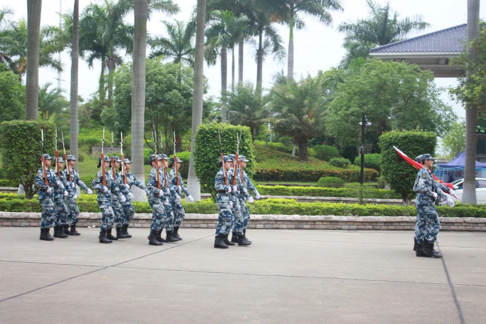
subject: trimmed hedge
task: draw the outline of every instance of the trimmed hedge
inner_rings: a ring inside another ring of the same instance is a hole
[[[336,188],[340,188],[344,187],[345,183],[345,181],[340,178],[336,177],[324,177],[320,179],[319,180],[317,184],[318,187]]]
[[[20,182],[11,180],[4,179],[0,179],[0,187],[18,187]]]
[[[364,157],[364,167],[367,168],[371,168],[376,170],[379,171],[381,170],[381,154],[373,153],[375,154],[365,154]],[[361,157],[359,156],[354,160],[354,165],[361,167]]]
[[[305,215],[332,215],[355,216],[416,216],[416,210],[414,206],[388,205],[366,205],[334,203],[302,203],[289,199],[269,199],[262,201],[257,201],[253,204],[248,204],[250,213],[255,214]],[[41,212],[41,206],[37,199],[29,200],[18,196],[14,194],[0,194],[0,211],[15,212]],[[450,208],[446,206],[438,207],[439,216],[444,217],[471,217],[482,218],[486,217],[486,208],[483,206],[468,206],[460,205],[454,208]],[[214,214],[218,212],[216,204],[210,200],[193,203],[182,203],[187,213]],[[100,212],[96,200],[96,195],[90,196],[84,195],[77,201],[81,212]],[[134,202],[134,207],[138,213],[150,213],[151,209],[148,203]]]
[[[356,190],[347,188],[333,188],[311,187],[283,186],[256,186],[261,195],[284,196],[300,196],[323,197],[339,197],[356,198]],[[394,191],[381,189],[374,189],[370,188],[364,192],[365,198],[388,199],[399,199],[402,197]]]
[[[351,161],[345,158],[333,158],[328,162],[333,166],[343,168],[348,167],[351,163]]]

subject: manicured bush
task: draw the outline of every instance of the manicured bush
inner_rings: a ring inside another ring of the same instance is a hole
[[[24,185],[26,198],[31,198],[37,192],[37,188],[34,184],[36,174],[41,167],[40,157],[41,155],[41,129],[44,129],[44,153],[48,153],[54,156],[54,124],[47,121],[15,120],[6,122],[0,123],[0,147],[2,150],[2,165],[8,179]]]
[[[96,146],[101,145],[101,138],[93,137],[86,137],[82,139],[79,144],[82,145],[88,146],[91,149],[92,146]]]
[[[371,168],[376,170],[379,171],[381,170],[381,154],[375,154],[377,153],[373,154],[365,154],[364,157],[364,166],[367,168]],[[354,160],[354,165],[359,166],[361,166],[361,157],[359,156]]]
[[[19,186],[19,182],[17,181],[5,179],[0,179],[0,187],[17,187]]]
[[[85,157],[84,154],[79,153],[78,156],[77,160],[79,164],[79,162],[84,162]]]
[[[259,186],[256,187],[261,195],[282,196],[301,196],[324,197],[338,197],[357,198],[356,192],[355,188],[332,188],[310,187],[286,186]],[[364,192],[365,198],[386,199],[399,199],[402,197],[392,190],[388,190],[369,188]]]
[[[177,156],[182,162],[178,171],[184,179],[188,177],[189,164],[190,160],[190,156],[191,152],[179,152],[178,151]],[[170,157],[173,157],[173,155],[170,155]]]
[[[336,177],[323,177],[317,182],[317,186],[319,187],[332,188],[340,188],[344,187],[345,181],[340,178]]]
[[[381,166],[382,170],[382,174],[387,182],[390,183],[391,188],[401,194],[404,201],[409,200],[413,193],[413,186],[418,170],[411,166],[397,154],[393,147],[394,145],[412,159],[421,154],[427,153],[434,155],[437,139],[437,135],[431,132],[409,131],[393,131],[391,132],[383,133],[380,138],[379,144],[381,149],[382,161]]]
[[[338,158],[339,156],[339,152],[337,148],[332,146],[324,145],[318,145],[313,148],[314,149],[316,153],[315,157],[320,160],[325,161],[329,161],[334,158]]]
[[[348,167],[351,163],[351,161],[347,159],[343,158],[334,158],[329,161],[329,163],[333,166],[343,168]]]

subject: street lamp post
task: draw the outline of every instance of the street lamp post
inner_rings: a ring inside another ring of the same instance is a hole
[[[360,182],[362,186],[364,182],[364,164],[365,144],[365,130],[366,126],[371,126],[372,124],[366,120],[366,118],[365,113],[362,113],[362,121],[360,122],[361,128],[361,146],[360,150],[361,160],[361,167]]]

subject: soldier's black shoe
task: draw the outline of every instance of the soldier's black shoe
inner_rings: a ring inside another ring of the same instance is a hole
[[[110,240],[117,240],[117,238],[112,235],[112,228],[109,228],[108,230],[107,228],[107,232],[106,237]]]
[[[178,232],[179,228],[179,227],[174,227],[173,236],[173,237],[179,241],[183,239],[179,236]]]
[[[68,235],[63,233],[63,226],[55,226],[54,229],[54,237],[59,238],[67,238],[68,236]]]
[[[127,237],[125,238],[130,238],[133,236],[129,234],[127,230],[128,230],[128,228],[129,224],[126,224],[122,226],[122,228],[123,234]]]
[[[116,230],[117,235],[117,239],[123,239],[128,238],[123,232],[123,231],[122,227],[117,227]]]
[[[223,235],[225,236],[224,239],[224,243],[229,246],[233,246],[236,244],[234,243],[233,242],[228,240],[228,234]]]
[[[426,240],[424,240],[424,242],[422,246],[423,250],[423,252],[425,255],[427,257],[442,258],[442,256],[439,252],[434,250],[434,242],[429,242]]]
[[[232,235],[231,242],[233,243],[237,243],[238,241],[238,236],[233,230]]]
[[[250,241],[250,245],[252,243],[246,236],[246,228],[245,230],[244,228],[243,233],[245,237],[248,241],[249,243]]]
[[[415,241],[415,247],[414,249],[417,257],[426,257],[428,256],[424,253],[423,249],[423,245],[421,244],[416,243],[416,239]]]
[[[228,249],[228,245],[226,245],[224,241],[225,235],[220,233],[215,238],[214,248]]]
[[[63,225],[62,224],[63,233],[69,236],[70,234],[71,236],[69,229],[69,225],[67,224]]]
[[[161,237],[162,229],[160,230],[156,231],[157,235],[157,239],[158,241],[163,243],[167,241],[165,239]]]
[[[148,236],[149,241],[149,245],[162,245],[164,244],[157,239],[158,232],[154,230],[151,230],[149,237]]]
[[[417,248],[418,246],[416,238],[414,236],[414,244],[413,251],[417,251]]]
[[[107,230],[103,229],[101,229],[99,237],[99,243],[105,243],[103,244],[112,243],[112,240],[108,239],[107,236]]]
[[[47,228],[44,228],[40,230],[41,232],[40,236],[40,240],[42,240],[51,241],[55,239],[50,235],[49,230],[51,229]]]
[[[80,233],[76,231],[76,225],[71,225],[69,233],[71,234],[69,235],[77,236],[81,235]]]
[[[178,239],[174,238],[173,235],[173,231],[166,231],[167,235],[166,236],[166,241],[170,243],[173,242],[178,242]]]
[[[239,235],[238,238],[238,245],[241,246],[247,246],[251,245],[251,242],[250,241],[246,239],[245,235]]]

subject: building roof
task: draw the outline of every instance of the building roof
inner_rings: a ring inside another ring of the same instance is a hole
[[[393,53],[410,53],[408,54],[417,53],[459,53],[463,51],[465,43],[467,30],[467,24],[463,24],[453,27],[452,27],[416,37],[375,48],[370,51],[371,56],[375,56],[376,54]]]

